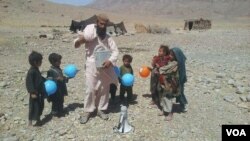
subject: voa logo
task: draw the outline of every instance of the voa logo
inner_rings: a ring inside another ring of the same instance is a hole
[[[245,130],[244,129],[238,130],[240,129],[226,129],[227,135],[229,136],[233,135],[234,136],[246,136]]]

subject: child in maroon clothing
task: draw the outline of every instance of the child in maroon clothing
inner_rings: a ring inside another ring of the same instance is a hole
[[[154,72],[159,73],[159,68],[165,65],[167,65],[170,60],[170,57],[169,53],[170,55],[169,47],[164,45],[161,45],[158,51],[158,56],[154,56],[152,62],[152,64],[153,70],[157,70]],[[157,69],[154,69],[155,68]]]
[[[166,45],[161,45],[158,51],[158,56],[154,56],[151,63],[153,68],[151,72],[150,89],[152,96],[152,100],[150,104],[152,105],[154,104],[159,105],[159,97],[156,91],[156,87],[159,81],[160,76],[159,73],[159,68],[165,65],[167,65],[170,60],[171,60],[169,47]]]

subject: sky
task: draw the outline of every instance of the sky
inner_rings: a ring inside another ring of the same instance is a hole
[[[88,4],[94,1],[95,0],[47,0],[55,3],[64,4],[65,4],[77,6],[83,6]]]

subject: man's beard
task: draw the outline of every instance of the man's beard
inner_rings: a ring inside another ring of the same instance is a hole
[[[97,35],[103,40],[106,36],[106,26],[105,28],[101,28],[97,26]]]

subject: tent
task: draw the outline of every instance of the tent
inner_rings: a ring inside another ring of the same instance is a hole
[[[95,15],[85,20],[79,22],[74,20],[71,21],[70,31],[74,32],[75,34],[77,31],[78,30],[83,31],[86,26],[90,24],[96,23],[97,19],[97,16]],[[113,22],[109,22],[107,25],[107,34],[112,35],[122,35],[126,33],[127,33],[127,31],[123,22],[122,22],[115,24]]]
[[[79,22],[77,21],[72,20],[70,28],[70,31],[73,31],[75,34],[77,30],[81,30],[81,31],[89,24],[95,23],[97,19],[97,16],[95,15],[85,20]]]

